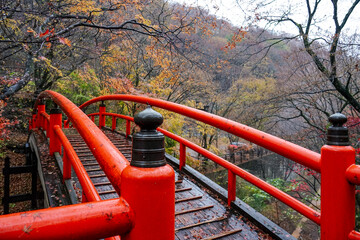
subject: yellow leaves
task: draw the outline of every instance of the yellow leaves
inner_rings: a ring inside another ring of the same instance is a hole
[[[43,56],[40,56],[35,59],[34,58],[34,62],[38,62],[44,65],[44,67],[48,69],[52,74],[58,76],[58,77],[62,77],[63,75],[61,70],[56,67],[52,65],[51,60],[50,60],[47,58]]]
[[[145,19],[141,14],[137,14],[136,16],[135,14],[135,18],[137,21],[138,22],[142,24],[148,25],[149,26],[151,25],[151,21],[149,19]]]
[[[236,82],[235,83],[231,89],[233,90],[233,94],[240,94],[241,96],[242,101],[247,102],[254,102],[264,100],[273,94],[276,90],[276,80],[273,78],[258,78],[250,77],[252,78],[240,79]],[[236,91],[237,93],[234,92]]]
[[[73,0],[72,3],[71,7],[69,9],[70,12],[74,14],[80,13],[84,13],[87,14],[90,12],[95,12],[91,14],[96,15],[96,12],[101,10],[97,5],[96,1],[92,0]]]
[[[216,128],[205,123],[198,121],[196,121],[197,125],[197,127],[196,127],[198,132],[202,135],[206,134],[209,135],[214,135],[216,132]]]
[[[19,26],[21,23],[13,19],[7,18],[0,20],[0,25],[2,25],[9,29],[11,29],[17,36],[20,32]]]
[[[182,128],[185,121],[185,117],[179,114],[165,110],[161,109],[156,109],[156,111],[157,111],[163,115],[164,121],[161,127],[170,131],[173,133],[180,135],[182,134]]]

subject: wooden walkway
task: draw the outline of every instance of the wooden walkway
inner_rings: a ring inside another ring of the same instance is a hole
[[[175,218],[175,239],[234,239],[273,239],[255,226],[244,217],[226,207],[225,203],[213,196],[207,191],[196,185],[191,178],[175,170]],[[79,135],[69,131],[67,136],[74,148],[103,200],[119,197],[117,194],[87,146]],[[121,135],[104,129],[104,132],[108,137],[130,162],[131,159],[131,142]]]

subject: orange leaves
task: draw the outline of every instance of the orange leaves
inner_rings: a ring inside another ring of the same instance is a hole
[[[47,29],[45,32],[42,33],[42,31],[39,35],[40,38],[47,36],[46,39],[46,41],[49,41],[50,40],[50,36],[53,36],[54,34],[54,28],[50,29],[52,30]]]
[[[236,44],[242,41],[247,33],[243,28],[241,28],[232,36],[231,40],[229,40],[223,49],[226,51],[230,49],[232,49],[236,47]]]
[[[68,46],[71,47],[71,41],[69,39],[61,37],[58,37],[60,43]]]
[[[40,32],[40,34],[37,34],[32,28],[28,28],[27,31],[27,32],[31,33],[36,37],[41,38],[46,37],[45,41],[47,42],[45,45],[46,48],[49,48],[53,45],[48,41],[50,41],[50,37],[53,37],[55,29],[53,27],[51,30],[47,29],[43,32]],[[67,46],[71,47],[71,41],[67,38],[61,37],[57,37],[60,43]]]
[[[44,32],[39,34],[39,37],[43,37],[49,34],[49,29],[48,29]]]
[[[131,93],[133,94],[137,92],[131,81],[127,78],[110,77],[107,81],[106,84],[109,90],[111,89],[112,92],[118,94],[127,94]]]
[[[33,29],[29,27],[27,30],[28,33],[32,33],[34,37],[35,36],[38,34],[33,30]]]

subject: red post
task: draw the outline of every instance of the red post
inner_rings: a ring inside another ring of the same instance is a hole
[[[45,105],[44,103],[40,103],[38,106],[37,117],[37,122],[36,120],[37,126],[38,128],[42,128],[43,127],[42,123],[43,125],[43,118],[42,113],[45,112]]]
[[[130,134],[131,128],[131,122],[128,120],[126,120],[126,136],[127,138]]]
[[[114,116],[112,116],[112,130],[113,132],[116,128],[116,117]]]
[[[105,115],[102,114],[106,112],[106,105],[102,102],[99,107],[99,128],[101,128],[105,126]]]
[[[135,225],[132,231],[122,239],[127,240],[170,240],[175,238],[175,231],[174,227],[175,221],[175,185],[174,183],[175,179],[174,170],[165,162],[164,135],[154,130],[163,122],[162,115],[149,108],[135,116],[135,123],[141,127],[141,131],[133,136],[132,162],[123,170],[121,177],[121,193],[134,211],[135,215]]]
[[[50,121],[47,120],[47,118],[45,118],[45,129],[44,129],[46,132],[46,137],[49,138],[50,138],[50,130],[49,132],[50,126]],[[50,116],[49,117],[50,119]]]
[[[62,126],[62,116],[61,111],[59,108],[55,108],[50,110],[50,123],[48,128],[49,136],[49,145],[50,155],[53,155],[55,151],[61,153],[61,143],[54,131],[54,126],[57,125]]]
[[[180,143],[179,156],[179,170],[183,170],[182,169],[186,164],[186,146],[182,143]]]
[[[94,115],[92,116],[91,117],[92,122],[95,122],[95,116]]]
[[[82,203],[84,203],[88,202],[88,201],[85,194],[84,193],[83,191],[82,193]]]
[[[71,178],[71,164],[69,159],[65,150],[64,149],[63,160],[63,181],[67,180]]]
[[[43,118],[43,128],[45,132],[46,130],[46,136],[49,137],[48,132],[48,125],[49,123],[47,118],[46,117],[46,113],[45,116]]]
[[[321,240],[346,240],[355,227],[355,186],[348,181],[346,175],[346,171],[348,167],[355,163],[355,151],[349,144],[348,129],[342,126],[347,120],[345,116],[341,114],[334,114],[329,119],[333,126],[328,129],[327,141],[327,145],[323,146],[321,150]]]
[[[69,128],[70,121],[69,120],[65,120],[64,123],[64,128],[67,129]]]
[[[228,170],[228,206],[230,206],[232,201],[233,202],[236,198],[236,176],[232,171]]]

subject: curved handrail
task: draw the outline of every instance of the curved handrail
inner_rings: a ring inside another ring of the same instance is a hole
[[[130,101],[147,104],[178,113],[205,123],[247,140],[274,152],[312,169],[320,172],[320,154],[307,149],[282,139],[266,133],[231,120],[209,113],[189,107],[174,103],[158,99],[156,99],[144,96],[120,95],[109,95],[95,98],[86,102],[79,107],[81,109],[91,104],[99,101],[114,100]]]
[[[320,225],[320,213],[311,208],[289,195],[257,177],[232,163],[231,163],[211,152],[179,136],[161,128],[157,128],[158,131],[162,133],[166,136],[186,146],[199,153],[230,171],[240,177],[259,188],[268,193],[287,205],[300,213],[316,223]],[[115,117],[122,118],[129,121],[134,121],[133,117],[123,115],[114,113],[101,113],[102,116],[110,116]],[[88,114],[89,117],[94,116],[99,116],[100,113],[90,113],[92,114]]]
[[[61,142],[64,147],[64,152],[65,150],[63,161],[68,161],[64,159],[69,160],[78,178],[84,194],[88,201],[100,201],[101,199],[96,189],[84,167],[70,142],[64,133],[59,125],[55,125],[54,130]],[[65,169],[64,167],[64,179],[72,177],[71,176],[71,168]],[[66,170],[70,170],[68,173]]]
[[[41,93],[36,101],[34,109],[36,108],[42,98],[51,98],[62,110],[67,116],[84,140],[95,157],[111,183],[118,194],[120,195],[120,191],[121,173],[129,163],[123,155],[104,134],[87,116],[87,115],[68,99],[60,94],[53,91],[48,90]]]

